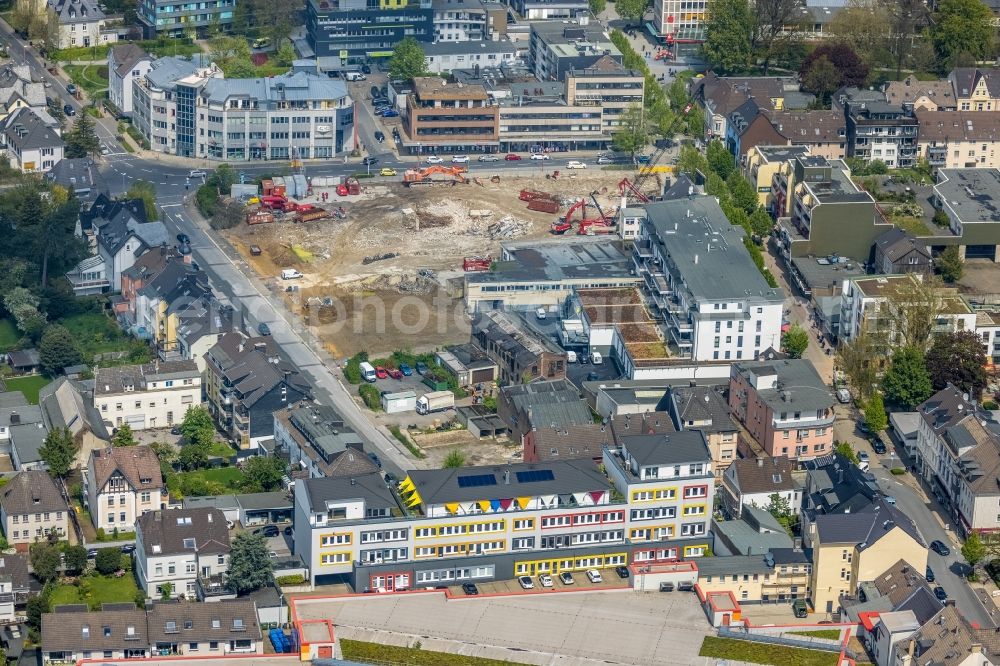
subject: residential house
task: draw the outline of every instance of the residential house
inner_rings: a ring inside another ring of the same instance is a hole
[[[5,597],[0,605],[3,610],[0,614],[0,618],[13,620],[14,608],[25,605],[30,597],[41,592],[41,584],[29,571],[29,555],[25,553],[15,553],[0,555],[0,580],[4,589],[13,595],[13,602],[8,602]],[[9,608],[10,616],[6,615]]]
[[[134,430],[168,427],[181,422],[188,409],[201,404],[201,376],[194,361],[177,360],[97,369],[95,377],[94,405],[100,413],[105,425],[109,427],[127,424]]]
[[[10,113],[20,108],[31,108],[47,125],[58,133],[59,123],[48,113],[45,88],[42,82],[35,82],[32,77],[32,71],[28,65],[18,65],[10,63],[0,66],[0,124]]]
[[[136,313],[136,323],[140,336],[150,339],[156,348],[159,357],[166,360],[180,358],[177,336],[180,321],[179,314],[195,301],[212,296],[207,274],[188,263],[172,261],[163,270],[145,283],[136,293],[135,307]]]
[[[782,455],[777,457],[749,459],[736,459],[727,469],[722,480],[722,503],[729,515],[738,518],[748,506],[766,510],[770,507],[774,494],[787,502],[791,513],[798,514],[801,508],[803,496],[803,486],[793,475],[796,468],[794,460]]]
[[[47,181],[65,188],[70,193],[82,200],[86,200],[94,196],[99,188],[100,173],[95,167],[93,160],[89,157],[81,158],[62,158],[44,175]]]
[[[477,314],[472,327],[472,339],[499,367],[499,378],[505,384],[528,383],[542,379],[550,381],[566,377],[567,361],[566,352],[542,333],[534,329],[516,312],[490,311]]]
[[[106,29],[106,17],[99,3],[94,0],[48,0],[48,5],[59,21],[59,35],[58,48],[65,49],[76,47],[104,47],[117,41],[117,30]]]
[[[888,275],[906,273],[931,274],[933,270],[932,260],[927,246],[905,230],[895,227],[876,237],[874,245],[874,256],[873,265],[876,272]]]
[[[769,456],[786,456],[790,459],[812,458],[830,453],[833,447],[834,397],[811,363],[803,358],[767,361],[737,363],[732,366],[729,390],[729,406],[734,417],[764,449]]]
[[[185,261],[176,248],[161,245],[142,254],[133,265],[121,272],[121,297],[114,302],[112,306],[120,324],[128,333],[137,337],[148,338],[150,334],[137,323],[138,291],[165,269],[168,264]]]
[[[997,666],[1000,662],[1000,646],[996,645],[994,629],[981,627],[968,621],[953,604],[946,604],[936,615],[907,637],[899,637],[892,646],[892,666],[918,666],[926,664],[937,666]]]
[[[30,405],[22,392],[17,391],[1,394],[5,398],[0,404],[0,443],[9,441],[10,435],[9,428],[18,425],[39,423],[43,421],[41,408],[37,405]]]
[[[91,204],[81,207],[74,233],[78,237],[84,239],[92,254],[97,254],[97,244],[96,239],[97,227],[119,214],[123,208],[127,210],[127,214],[142,223],[147,221],[144,202],[140,199],[123,200],[113,199],[106,193],[100,192]]]
[[[428,44],[425,48],[425,52],[430,51],[428,47],[451,43],[483,42],[490,45],[505,34],[507,25],[506,5],[496,2],[481,0],[433,0],[434,44]]]
[[[847,156],[858,158],[868,161],[877,160],[884,162],[889,168],[909,168],[915,165],[918,154],[917,136],[918,132],[918,120],[900,105],[883,102],[860,103],[848,102],[846,106],[847,136]]]
[[[40,452],[48,433],[49,429],[44,420],[40,423],[24,424],[10,426],[9,431],[11,461],[15,470],[45,470],[49,467],[42,457]]]
[[[918,111],[957,111],[958,107],[952,83],[949,79],[929,81],[920,81],[914,75],[910,75],[901,81],[891,81],[885,84],[885,100],[890,104],[902,106],[905,111],[913,112]]]
[[[176,329],[176,352],[182,359],[194,361],[203,375],[206,368],[205,355],[218,341],[221,336],[234,330],[234,308],[223,304],[213,296],[203,296],[177,308],[172,308],[168,315],[176,314],[178,322]]]
[[[796,599],[810,599],[812,566],[807,554],[801,549],[785,547],[775,549],[764,554],[738,555],[707,558],[698,561],[698,587],[704,595],[721,593],[730,594],[739,604],[774,603],[791,605]],[[790,614],[792,609],[785,609]]]
[[[46,539],[51,533],[61,539],[66,538],[69,528],[69,509],[66,499],[50,475],[45,470],[20,471],[0,489],[0,518],[7,541],[21,550],[27,549],[29,544]]]
[[[873,474],[860,468],[851,461],[838,454],[832,454],[805,461],[803,465],[806,473],[806,480],[801,513],[803,532],[808,531],[808,523],[818,515],[856,511],[876,501],[882,496],[882,492]]]
[[[785,145],[789,142],[772,124],[755,99],[751,97],[730,113],[726,126],[727,130],[724,140],[727,148],[734,156],[738,164],[744,164],[748,152],[759,145]]]
[[[770,122],[780,136],[784,137],[789,145],[806,147],[811,155],[833,160],[843,159],[846,155],[846,126],[844,116],[840,111],[812,110],[785,110],[766,113]]]
[[[61,136],[44,121],[34,109],[25,107],[19,107],[7,115],[0,126],[0,146],[9,159],[11,166],[25,173],[43,173],[49,171],[64,155],[65,143]]]
[[[275,411],[273,415],[275,451],[287,452],[292,469],[298,468],[307,472],[309,478],[355,476],[378,472],[378,467],[364,451],[364,441],[343,419],[332,407],[303,401]]]
[[[857,597],[841,597],[841,605],[846,621],[861,622],[863,630],[859,637],[870,646],[879,664],[891,663],[878,658],[885,655],[887,645],[871,645],[870,640],[883,641],[889,638],[885,633],[897,633],[889,626],[883,627],[882,633],[876,629],[880,616],[886,613],[896,613],[909,614],[911,619],[919,626],[934,616],[944,605],[936,598],[922,571],[918,571],[901,558],[883,572],[876,575],[873,580],[859,582]]]
[[[993,111],[1000,110],[1000,70],[994,69],[982,69],[975,67],[960,67],[952,70],[949,75],[948,80],[951,84],[958,111]]]
[[[512,441],[521,442],[527,434],[533,430],[545,428],[563,428],[573,425],[582,425],[594,423],[589,407],[580,397],[579,389],[567,379],[533,382],[526,384],[514,384],[502,387],[498,399],[498,415],[508,426]]]
[[[219,428],[235,442],[243,455],[256,451],[263,441],[272,439],[274,435],[274,412],[311,396],[311,390],[294,366],[289,365],[279,356],[276,344],[270,337],[249,338],[237,332],[224,333],[205,355],[204,388],[208,406]]]
[[[39,352],[33,348],[19,350],[13,350],[8,352],[4,355],[6,364],[14,375],[23,375],[36,373],[40,370],[41,364]]]
[[[527,463],[545,463],[558,460],[583,459],[599,462],[602,457],[604,448],[614,446],[614,440],[611,428],[603,424],[590,422],[582,424],[572,424],[564,426],[548,426],[541,424],[524,435],[522,460]]]
[[[48,429],[57,428],[67,428],[75,438],[79,439],[84,450],[101,447],[109,441],[111,436],[93,402],[93,388],[80,382],[63,376],[58,378],[41,389],[39,393],[39,405],[42,410],[43,421]]]
[[[110,48],[108,52],[108,98],[122,116],[130,117],[133,111],[133,85],[149,72],[153,58],[137,45],[129,43]]]
[[[758,194],[758,203],[765,208],[775,217],[787,216],[783,206],[779,206],[781,212],[775,211],[774,198],[772,191],[772,184],[775,176],[792,158],[809,154],[809,149],[804,146],[788,146],[784,145],[772,146],[759,145],[748,151],[746,161],[743,167],[743,174],[755,188]]]
[[[717,479],[721,478],[724,472],[737,457],[737,450],[739,429],[730,414],[728,403],[725,396],[725,386],[689,386],[687,387],[672,387],[669,392],[669,412],[677,430],[700,430],[705,436],[712,455],[713,466]]]
[[[713,72],[708,72],[705,76],[692,82],[690,90],[691,95],[705,110],[706,138],[725,138],[728,134],[728,123],[730,114],[752,97],[758,106],[770,110],[781,110],[785,109],[786,83],[792,82],[776,77],[720,77]]]
[[[87,611],[85,606],[57,606],[52,613],[42,613],[41,636],[41,654],[43,663],[76,663],[84,659],[124,659],[143,658],[151,655],[145,611],[137,608],[123,609],[120,604],[104,604],[101,610]]]
[[[169,585],[169,598],[184,594],[188,598],[203,597],[220,588],[224,574],[228,571],[230,547],[229,531],[225,517],[221,511],[211,508],[157,510],[145,513],[136,518],[135,574],[140,586],[149,598],[161,598]]]
[[[918,135],[918,155],[927,159],[931,167],[938,168],[995,168],[1000,166],[1000,155],[997,150],[1000,145],[1000,121],[994,111],[918,111],[916,115],[919,122]]]
[[[241,656],[264,653],[263,638],[255,602],[248,598],[221,600],[208,604],[190,600],[153,603],[146,613],[150,646],[154,655],[176,655],[191,658],[216,655],[230,655]]]
[[[83,475],[83,497],[95,528],[101,528],[107,533],[117,530],[127,532],[132,530],[137,518],[143,514],[161,508],[166,491],[157,456],[148,445],[140,444],[135,446],[98,449],[92,451]]]

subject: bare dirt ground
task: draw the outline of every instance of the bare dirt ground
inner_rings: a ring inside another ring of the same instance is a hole
[[[620,202],[617,183],[630,172],[589,170],[565,173],[557,180],[503,175],[497,184],[486,171],[466,184],[404,187],[401,183],[363,183],[363,194],[347,197],[330,196],[328,207],[338,205],[347,209],[347,220],[331,219],[302,224],[284,222],[238,227],[223,233],[261,277],[280,290],[292,285],[276,278],[282,268],[296,267],[305,277],[294,284],[299,290],[285,295],[292,309],[303,316],[334,356],[348,356],[360,350],[381,353],[403,348],[424,351],[468,339],[469,323],[461,302],[462,259],[469,256],[497,256],[502,241],[552,238],[548,229],[558,215],[531,211],[518,197],[521,189],[536,189],[558,195],[563,199],[562,215],[573,201],[595,192],[604,214],[613,214]],[[645,188],[654,191],[658,186],[656,176],[648,178]],[[393,257],[365,263],[365,258],[395,253]],[[261,256],[250,256],[249,245],[261,247]],[[591,206],[587,216],[596,215]]]
[[[466,430],[456,430],[445,432],[424,434],[411,432],[411,438],[428,456],[416,463],[420,468],[434,469],[443,468],[445,459],[451,451],[457,449],[465,456],[465,465],[490,465],[521,460],[521,445],[506,439],[497,440],[486,438],[478,440]]]

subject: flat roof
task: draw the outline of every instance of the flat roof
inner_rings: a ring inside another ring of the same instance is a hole
[[[863,264],[845,257],[822,257],[808,256],[806,257],[792,257],[792,265],[802,280],[810,289],[829,286],[847,279],[866,275]]]
[[[417,98],[424,99],[451,100],[478,100],[485,101],[489,99],[486,89],[480,84],[449,83],[438,77],[418,77],[413,80],[414,92]]]
[[[755,147],[768,162],[786,162],[796,157],[806,155],[809,151],[808,146],[757,146]]]
[[[819,182],[801,181],[820,202],[831,203],[874,202],[873,197],[868,193],[860,189],[849,176],[849,168],[843,160],[831,160],[818,156],[807,156],[796,159],[804,167],[809,168],[829,166],[831,170],[829,181]]]
[[[607,238],[597,237],[591,239],[562,239],[551,241],[534,241],[503,246],[503,255],[506,259],[498,262],[492,271],[467,273],[466,283],[547,282],[567,280],[608,279],[638,283],[642,279],[630,273],[630,261],[618,241],[609,242]]]
[[[969,169],[938,169],[938,182],[934,187],[935,193],[958,221],[963,224],[974,223],[1000,223],[1000,170],[993,168],[971,168]]]

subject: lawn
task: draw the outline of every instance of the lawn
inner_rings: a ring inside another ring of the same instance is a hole
[[[201,496],[227,494],[239,491],[244,480],[244,473],[236,467],[217,468],[175,473],[170,475],[167,480],[168,489],[172,496]]]
[[[835,653],[739,640],[707,636],[704,640],[699,655],[720,659],[726,659],[778,666],[836,666],[839,657]]]
[[[366,663],[385,663],[406,664],[410,666],[496,666],[523,663],[468,656],[459,654],[445,653],[345,639],[341,639],[341,647],[344,660]]]
[[[835,640],[839,640],[841,636],[841,631],[837,629],[817,629],[815,630],[808,630],[787,632],[788,634]]]
[[[919,218],[911,216],[893,216],[889,219],[894,225],[916,236],[931,236],[933,233],[924,221]]]
[[[0,321],[0,352],[6,351],[12,348],[20,340],[21,336],[13,321],[7,318],[2,318]]]
[[[150,360],[147,345],[126,335],[114,320],[104,314],[96,312],[89,312],[65,318],[59,322],[73,335],[81,352],[84,362],[88,364],[92,363],[96,354],[120,351],[131,352],[131,360],[123,360],[123,362],[141,363]],[[109,361],[101,361],[102,365],[109,365]],[[145,355],[138,350],[146,350]]]
[[[65,65],[63,68],[67,73],[75,84],[87,92],[90,97],[94,97],[108,88],[108,69],[107,65]]]
[[[108,47],[95,45],[88,47],[74,47],[49,51],[49,59],[61,62],[86,61],[99,61],[106,62]]]
[[[78,585],[63,584],[56,586],[52,592],[51,601],[51,606],[86,603],[93,610],[100,610],[102,603],[127,602],[134,602],[139,591],[132,575],[128,572],[120,578],[95,574],[82,577]]]
[[[188,43],[181,39],[177,39],[161,38],[163,39],[146,40],[133,42],[147,52],[160,57],[177,55],[178,56],[189,56],[202,53],[201,47],[194,43]]]
[[[209,456],[229,459],[237,453],[234,448],[226,442],[217,440],[212,443],[212,444],[209,450]]]
[[[39,400],[39,390],[43,387],[50,383],[51,380],[41,375],[30,375],[32,376],[16,377],[3,380],[7,391],[21,391],[25,396],[29,403],[37,405]]]

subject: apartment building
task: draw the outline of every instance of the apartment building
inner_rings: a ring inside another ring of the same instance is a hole
[[[99,2],[91,0],[49,0],[47,7],[54,13],[58,20],[58,48],[63,49],[77,47],[106,46],[117,41],[117,30],[106,29],[106,17]]]
[[[963,67],[953,69],[947,78],[952,87],[956,106],[959,111],[993,111],[1000,110],[1000,69],[983,69],[975,67]]]
[[[87,466],[83,473],[83,497],[95,528],[102,529],[109,534],[114,531],[131,532],[138,517],[150,511],[160,509],[166,490],[157,456],[148,445],[141,444],[137,446],[96,449],[91,452]]]
[[[413,80],[413,94],[407,96],[407,105],[405,113],[403,145],[413,152],[422,152],[422,147],[426,146],[429,152],[449,151],[454,152],[473,152],[494,151],[498,148],[499,132],[499,109],[493,102],[483,86],[476,84],[448,83],[438,77],[419,77]]]
[[[720,138],[728,135],[728,120],[731,114],[748,100],[752,98],[758,107],[765,110],[784,110],[787,89],[798,90],[798,86],[794,79],[784,79],[777,77],[721,77],[709,71],[704,77],[694,80],[690,87],[691,96],[705,109],[705,129],[707,138]]]
[[[714,471],[717,479],[721,479],[726,470],[737,458],[737,452],[739,429],[730,414],[728,403],[724,395],[724,386],[691,386],[687,387],[671,387],[668,393],[668,410],[677,431],[698,430],[704,435],[712,457]]]
[[[138,4],[136,15],[142,27],[144,39],[154,39],[159,36],[182,37],[188,31],[193,29],[201,35],[214,30],[228,31],[231,29],[236,0],[206,0],[196,3],[186,3],[179,0],[143,0]]]
[[[602,59],[607,58],[621,65],[623,55],[610,40],[603,26],[597,21],[591,22],[587,15],[579,17],[576,21],[539,21],[531,23],[528,59],[529,66],[539,81],[562,81],[570,70],[586,70]]]
[[[518,48],[514,42],[506,41],[442,41],[424,45],[424,51],[426,66],[426,73],[431,74],[445,75],[456,70],[463,70],[480,67],[480,71],[485,68],[500,68],[517,65],[519,61]]]
[[[15,475],[0,490],[0,519],[7,542],[24,551],[32,542],[44,540],[51,534],[65,539],[69,529],[69,509],[66,499],[48,472],[40,470],[24,470]]]
[[[75,607],[55,606],[54,612],[41,614],[41,655],[43,663],[75,663],[82,659],[132,659],[149,657],[152,653],[148,637],[145,610],[135,608],[124,610],[112,604],[103,604],[101,610],[87,611],[85,605],[81,611]]]
[[[1000,121],[996,112],[948,111],[918,111],[916,115],[919,122],[918,133],[919,156],[926,158],[932,167],[953,169],[964,168],[995,168],[1000,166],[1000,156],[997,149],[1000,144]]]
[[[364,441],[343,419],[332,407],[302,401],[292,406],[274,412],[274,430],[275,450],[288,451],[290,468],[306,471],[309,478],[356,476],[378,472],[378,467],[364,450]]]
[[[357,590],[399,590],[449,584],[600,569],[629,564],[703,555],[709,547],[708,526],[713,489],[710,460],[703,440],[698,433],[678,433],[675,440],[635,442],[635,454],[605,452],[606,465],[622,500],[612,499],[612,485],[590,460],[568,460],[546,463],[413,471],[399,486],[400,503],[377,473],[348,478],[308,479],[295,494],[295,540],[316,584],[338,577],[349,579]]]
[[[620,124],[621,115],[631,106],[643,107],[645,78],[641,71],[625,69],[620,62],[609,55],[605,55],[586,68],[571,68],[565,75],[566,90],[565,95],[566,103],[571,106],[596,107],[601,110],[602,130],[609,136]]]
[[[734,518],[740,518],[745,507],[754,507],[758,509],[767,509],[775,495],[786,501],[792,513],[798,514],[802,505],[803,491],[802,485],[793,475],[796,469],[796,461],[784,455],[766,458],[741,458],[734,461],[726,470],[722,478],[722,503],[727,513]]]
[[[581,0],[506,0],[506,4],[525,20],[532,22],[539,22],[545,20],[564,19],[571,19],[575,17],[590,18],[589,4]]]
[[[786,456],[793,460],[827,455],[833,450],[834,397],[811,363],[804,359],[785,359],[734,364],[731,369],[729,392],[729,405],[734,417],[764,449],[769,456]]]
[[[921,81],[911,74],[901,81],[891,81],[886,84],[884,89],[886,101],[891,104],[902,106],[905,112],[922,111],[956,111],[958,107],[955,97],[952,82],[947,79],[931,81]]]
[[[169,591],[169,597],[204,598],[224,588],[224,575],[228,570],[230,543],[227,521],[222,511],[212,508],[158,510],[145,513],[137,518],[135,525],[136,531],[135,570],[137,580],[148,598],[159,598]]]
[[[775,175],[772,188],[776,212],[780,213],[786,210],[790,213],[790,219],[779,219],[778,239],[783,256],[787,262],[793,257],[839,255],[863,262],[868,260],[874,239],[892,226],[879,215],[874,197],[854,183],[845,162],[813,156],[800,156],[791,160],[787,169],[780,170]]]
[[[778,172],[794,158],[811,154],[806,146],[792,146],[780,145],[774,146],[756,145],[749,151],[742,169],[744,175],[756,188],[759,204],[764,207],[775,217],[787,216],[786,206],[790,202],[787,197],[783,200],[786,205],[777,204],[772,189],[773,181]]]
[[[98,368],[95,374],[94,404],[106,426],[110,428],[127,424],[134,430],[169,427],[182,421],[188,409],[201,404],[201,377],[194,361],[177,360],[136,365]]]
[[[1000,225],[995,214],[984,203],[1000,197],[1000,170],[994,168],[956,169],[939,168],[936,175],[937,182],[934,187],[934,205],[948,216],[950,236],[935,236],[929,243],[933,250],[940,250],[951,244],[957,244],[962,259],[984,258],[1000,262]]]
[[[696,53],[705,37],[705,21],[708,15],[709,0],[653,0],[653,25],[657,35],[663,39],[676,58],[687,57]]]
[[[843,159],[846,155],[846,128],[844,116],[840,111],[812,110],[789,110],[765,112],[772,127],[793,146],[802,146],[809,149],[809,154],[832,160]]]
[[[507,24],[506,5],[490,0],[432,0],[434,36],[435,44],[454,42],[481,42],[487,40],[494,40],[506,33]]]
[[[133,84],[149,72],[153,58],[139,47],[134,44],[125,44],[108,49],[108,98],[123,116],[131,116],[133,108]]]
[[[150,64],[152,69],[133,83],[136,127],[150,143],[152,150],[181,156],[230,161],[330,158],[346,149],[353,139],[354,105],[343,81],[301,72],[266,78],[244,79],[225,79],[218,67],[174,58],[162,58]]]
[[[798,599],[809,599],[811,595],[812,564],[807,554],[800,549],[789,547],[771,548],[766,554],[722,556],[707,558],[698,562],[698,586],[703,595],[718,593],[731,593],[740,604],[775,603],[786,604],[786,612],[791,613],[787,606]]]
[[[884,662],[893,666],[918,666],[923,663],[944,666],[997,666],[1000,662],[1000,649],[994,642],[995,630],[982,627],[964,617],[953,604],[948,604],[916,630],[905,636],[898,636],[889,654],[891,661]]]
[[[636,275],[642,278],[642,292],[655,318],[662,318],[670,351],[677,357],[697,361],[732,361],[755,359],[766,348],[779,346],[783,298],[782,290],[770,288],[753,262],[744,244],[744,229],[730,224],[714,197],[702,197],[648,204],[640,238],[634,243],[632,259]]]
[[[434,13],[432,0],[400,0],[396,2],[371,3],[364,0],[341,0],[335,3],[324,0],[308,0],[305,4],[305,18],[306,32],[309,45],[318,58],[339,58],[342,65],[363,63],[373,59],[382,59],[391,56],[394,48],[404,37],[411,36],[421,42],[429,43],[434,41]]]
[[[190,304],[213,296],[206,274],[188,261],[170,261],[159,273],[143,281],[142,286],[137,289],[132,303],[137,331],[137,336],[150,341],[161,359],[166,360],[180,359],[178,333],[181,322],[180,315]]]
[[[879,102],[857,103],[848,102],[846,106],[847,136],[847,156],[867,160],[880,160],[890,168],[909,168],[915,165],[918,154],[918,121],[912,114],[908,114],[900,105]]]

